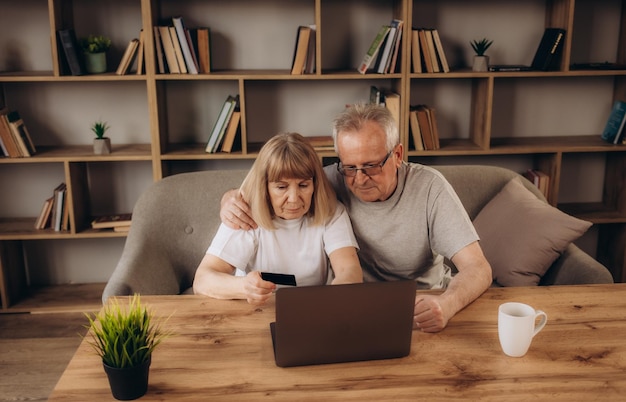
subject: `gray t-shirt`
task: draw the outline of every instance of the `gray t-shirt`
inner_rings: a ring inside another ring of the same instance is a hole
[[[380,202],[364,202],[353,195],[344,183],[344,179],[337,170],[335,164],[325,167],[325,171],[335,190],[348,211],[360,249],[359,257],[363,270],[365,281],[377,281],[407,279],[416,280],[419,289],[445,288],[451,279],[451,269],[444,264],[444,257],[449,259],[464,247],[479,239],[472,223],[458,197],[446,179],[435,169],[415,163],[403,163],[398,170],[398,185],[391,198]]]

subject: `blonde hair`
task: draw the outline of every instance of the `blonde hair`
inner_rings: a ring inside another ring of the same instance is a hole
[[[272,219],[275,215],[270,200],[268,189],[268,183],[288,178],[303,179],[313,179],[314,189],[311,206],[306,215],[312,219],[312,225],[325,224],[334,214],[336,206],[336,196],[333,189],[324,172],[320,161],[313,147],[299,133],[282,133],[273,137],[265,143],[251,169],[245,178],[240,188],[244,199],[250,206],[253,218],[259,226],[270,230],[275,229]]]

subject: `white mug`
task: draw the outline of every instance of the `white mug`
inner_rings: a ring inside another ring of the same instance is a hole
[[[547,317],[546,313],[540,310],[536,310],[532,307],[526,304],[513,302],[509,302],[500,305],[498,315],[498,331],[500,343],[503,351],[506,355],[514,357],[520,357],[525,355],[528,350],[534,336],[543,329],[547,321]],[[536,323],[538,317],[540,321]]]

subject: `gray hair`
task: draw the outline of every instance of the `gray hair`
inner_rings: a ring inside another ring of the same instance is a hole
[[[382,105],[363,103],[358,103],[348,107],[333,120],[332,133],[334,144],[335,152],[339,153],[337,147],[338,134],[345,131],[359,131],[367,122],[374,122],[379,124],[385,133],[386,137],[386,147],[387,152],[391,152],[394,148],[400,142],[397,124],[393,116],[387,108]]]

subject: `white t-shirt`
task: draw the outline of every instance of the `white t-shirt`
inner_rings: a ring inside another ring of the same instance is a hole
[[[259,227],[253,230],[233,230],[221,224],[207,252],[220,258],[236,268],[238,275],[244,275],[251,271],[260,271],[295,275],[298,286],[321,285],[327,283],[330,263],[327,256],[339,248],[354,247],[358,249],[358,245],[354,236],[350,220],[344,206],[338,203],[335,215],[326,225],[313,225],[308,217],[292,220],[274,219],[276,230],[269,230]]]

